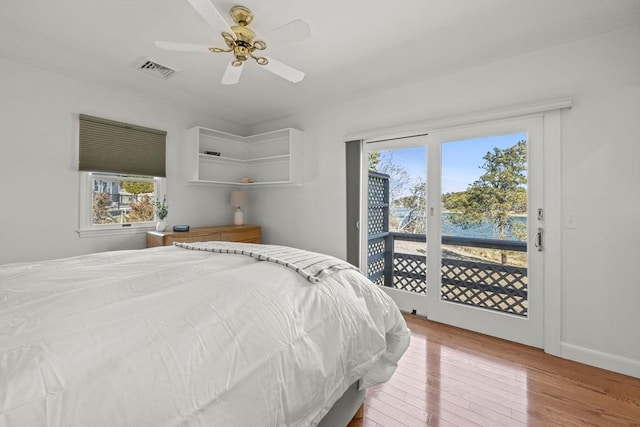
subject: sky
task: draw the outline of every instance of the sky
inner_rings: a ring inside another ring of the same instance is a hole
[[[462,191],[466,190],[468,186],[480,177],[485,172],[481,167],[484,163],[483,156],[495,147],[503,149],[515,145],[518,141],[527,139],[526,133],[518,133],[514,134],[484,137],[442,143],[442,193]],[[426,146],[416,147],[384,151],[393,151],[393,163],[402,165],[410,175],[426,180]]]

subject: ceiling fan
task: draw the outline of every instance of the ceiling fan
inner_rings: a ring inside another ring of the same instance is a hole
[[[238,83],[245,62],[251,57],[259,66],[285,79],[295,83],[300,81],[306,76],[303,72],[267,56],[261,56],[260,52],[265,50],[267,46],[264,41],[256,38],[256,34],[249,26],[253,19],[253,13],[246,7],[237,5],[231,8],[230,15],[236,25],[229,26],[221,14],[209,0],[187,0],[191,5],[215,31],[220,31],[227,48],[213,47],[205,45],[159,41],[154,42],[156,46],[166,50],[190,52],[232,53],[233,59],[228,65],[222,79],[222,84],[229,85]],[[274,30],[269,33],[271,40],[284,42],[294,40],[301,40],[310,37],[310,26],[302,20],[295,20]]]

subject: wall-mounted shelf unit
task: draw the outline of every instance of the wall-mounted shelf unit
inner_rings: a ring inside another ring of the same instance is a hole
[[[253,186],[260,185],[301,185],[303,180],[303,131],[291,128],[245,137],[197,126],[188,130],[188,169],[191,182],[225,185]],[[248,177],[253,181],[249,183],[241,182],[243,177]],[[208,154],[204,152],[212,152],[218,154]]]

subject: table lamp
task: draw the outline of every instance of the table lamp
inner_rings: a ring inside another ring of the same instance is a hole
[[[247,193],[244,191],[233,191],[230,195],[230,205],[236,209],[234,213],[234,225],[244,225],[244,214],[241,207],[245,207],[247,203]]]

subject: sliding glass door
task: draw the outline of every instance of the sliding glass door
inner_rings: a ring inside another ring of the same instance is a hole
[[[431,132],[427,135],[365,144],[365,156],[374,172],[366,177],[368,211],[366,232],[362,236],[368,251],[362,265],[369,265],[369,275],[391,295],[403,311],[414,312],[438,321],[542,348],[542,224],[544,213],[542,202],[542,120],[533,118]],[[388,200],[377,199],[376,181],[388,179]]]

